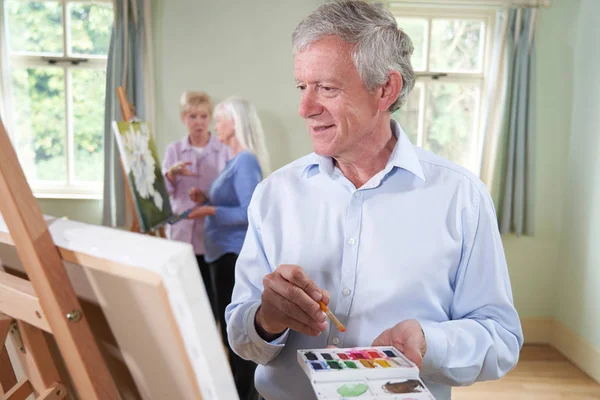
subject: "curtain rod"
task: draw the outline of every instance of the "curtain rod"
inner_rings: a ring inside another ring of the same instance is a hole
[[[377,1],[375,2],[384,3],[388,6],[401,5],[426,6],[434,5],[439,6],[462,6],[485,7],[521,7],[544,8],[549,8],[552,4],[552,0],[419,0],[388,0],[386,1]]]

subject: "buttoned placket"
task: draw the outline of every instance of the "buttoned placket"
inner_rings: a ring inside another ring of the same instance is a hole
[[[358,253],[360,245],[360,235],[363,204],[363,191],[357,190],[353,187],[349,188],[351,195],[345,220],[344,229],[344,241],[339,290],[337,294],[337,299],[335,310],[331,310],[345,326],[348,322],[348,317],[354,296],[358,264]],[[340,332],[335,325],[331,324],[329,333],[328,344],[339,347],[343,347],[343,333]]]

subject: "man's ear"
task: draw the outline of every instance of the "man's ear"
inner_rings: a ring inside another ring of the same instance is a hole
[[[391,105],[396,101],[399,96],[402,89],[403,85],[402,77],[400,73],[396,71],[391,71],[388,75],[388,81],[380,88],[382,89],[379,104],[379,108],[382,112],[388,110]]]

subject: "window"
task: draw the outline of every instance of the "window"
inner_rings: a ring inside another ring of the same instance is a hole
[[[492,31],[495,18],[495,11],[462,9],[454,10],[435,8],[423,8],[413,9],[396,6],[391,10],[396,15],[399,26],[411,37],[415,49],[411,61],[417,75],[416,84],[405,105],[393,115],[401,124],[413,143],[468,168],[478,175],[481,139],[479,133],[481,106],[486,86],[486,65],[490,56]]]
[[[34,193],[39,197],[101,197],[103,173],[104,110],[107,55],[110,41],[113,16],[112,1],[39,0],[35,1],[5,0],[4,9],[7,43],[11,119],[13,123],[11,137],[23,168]]]

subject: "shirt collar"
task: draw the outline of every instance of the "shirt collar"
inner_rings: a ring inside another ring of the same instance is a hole
[[[217,145],[218,139],[212,134],[210,134],[210,136],[209,140],[207,144],[204,148],[204,151],[213,151],[215,148],[216,143]],[[182,151],[184,152],[188,151],[193,150],[193,147],[190,143],[189,139],[189,135],[187,135],[181,139],[182,147]]]
[[[393,167],[401,168],[412,173],[424,181],[426,180],[419,158],[412,143],[408,137],[404,132],[398,122],[392,119],[390,123],[392,132],[398,139],[392,152],[385,168],[386,173],[390,171]],[[312,153],[307,159],[303,171],[303,176],[308,176],[308,174],[314,167],[318,167],[319,172],[331,175],[335,169],[333,161],[331,157],[317,155],[316,153]]]

